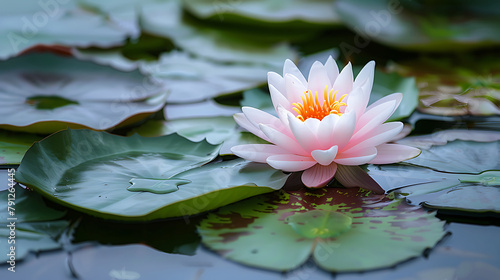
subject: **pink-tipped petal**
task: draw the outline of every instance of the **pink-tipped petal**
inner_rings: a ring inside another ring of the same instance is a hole
[[[339,74],[339,70],[336,61],[331,57],[333,56],[329,56],[325,65],[324,64],[328,76],[330,80],[330,84],[333,85]]]
[[[353,88],[360,87],[364,84],[365,84],[365,90],[366,90],[370,93],[372,89],[373,84],[375,67],[375,63],[374,61],[370,61],[364,66],[355,79],[353,84]]]
[[[330,164],[331,165],[323,166],[318,164],[304,171],[301,177],[302,181],[307,187],[314,188],[322,187],[331,181],[335,174],[338,166],[334,163]]]
[[[323,94],[326,85],[329,91],[332,85],[328,76],[325,68],[321,62],[317,61],[313,63],[313,64],[310,70],[308,78],[308,89],[312,91],[312,93],[318,93],[318,97],[320,97],[320,103],[324,98]]]
[[[335,158],[337,154],[338,150],[338,146],[334,146],[326,150],[315,150],[311,152],[311,156],[321,165],[326,166],[331,164]]]
[[[351,112],[342,115],[338,119],[334,128],[331,132],[332,134],[333,142],[331,146],[336,145],[339,147],[339,150],[343,149],[346,144],[348,143],[352,136],[356,125],[356,116],[355,112]]]
[[[290,114],[288,114],[288,120],[290,127],[295,139],[299,144],[306,152],[310,152],[318,148],[318,143],[315,136],[313,131],[303,122],[297,118]]]
[[[322,119],[320,123],[318,128],[317,137],[319,144],[319,149],[329,149],[327,148],[334,146],[334,141],[333,143],[334,137],[333,132],[336,124],[339,118],[339,116],[335,114],[330,114]]]
[[[333,161],[337,163],[337,164],[348,165],[360,165],[365,164],[369,162],[375,158],[377,154],[377,149],[374,147],[368,147],[368,148],[357,150],[356,152],[348,153],[342,152],[338,153],[336,159]]]
[[[338,98],[344,94],[349,94],[353,88],[353,75],[351,63],[349,62],[343,69],[339,74],[333,85],[333,90],[335,91],[339,91],[337,95]]]
[[[268,72],[268,84],[274,86],[278,91],[283,92],[285,91],[285,82],[283,77],[277,73],[275,72]]]
[[[377,149],[377,156],[372,160],[368,163],[377,164],[386,164],[395,163],[407,160],[418,156],[421,152],[419,149],[409,146],[397,144],[383,144],[376,147]]]
[[[339,182],[345,187],[349,188],[350,187],[360,187],[374,192],[378,194],[382,194],[385,192],[376,181],[367,174],[363,169],[358,166],[348,166],[338,165],[336,174],[335,175],[335,179]]]
[[[241,108],[245,116],[255,127],[259,128],[259,124],[264,124],[269,126],[279,131],[284,132],[286,130],[282,123],[279,119],[272,115],[268,113],[252,107],[246,107],[246,106]]]
[[[272,102],[276,111],[279,106],[281,106],[285,108],[285,109],[290,110],[291,108],[291,104],[285,97],[282,93],[277,90],[274,86],[270,85],[269,84],[269,89]]]
[[[238,113],[233,115],[233,117],[237,124],[244,129],[255,135],[260,138],[265,140],[269,142],[269,138],[260,130],[260,128],[255,127],[246,117],[243,113]]]
[[[391,141],[394,137],[400,133],[403,128],[403,124],[400,122],[391,122],[389,123],[385,123],[377,127],[365,135],[365,137],[360,138],[356,138],[356,135],[352,138],[348,145],[345,148],[344,152],[353,152],[357,150],[369,147],[375,147],[381,144]]]
[[[381,104],[386,103],[392,100],[396,101],[394,109],[392,111],[389,115],[390,116],[395,112],[402,100],[403,96],[403,94],[401,93],[394,93],[380,99],[369,105],[366,111],[370,110],[375,107],[379,106]]]
[[[302,97],[307,89],[305,85],[296,77],[290,74],[286,74],[284,78],[285,82],[285,90],[286,92],[285,96],[288,100],[290,104],[296,103],[300,103],[302,102],[301,95]]]
[[[367,105],[369,100],[370,94],[370,92],[366,91],[365,91],[363,87],[356,87],[350,93],[346,102],[347,106],[346,107],[345,113],[351,112],[351,111],[355,112],[358,119],[364,114]]]
[[[280,132],[275,129],[265,125],[261,124],[260,128],[264,134],[268,137],[269,141],[270,142],[292,153],[304,156],[308,156],[309,155],[299,144],[296,140],[291,138],[284,133]]]
[[[396,101],[392,100],[381,104],[366,111],[359,119],[356,125],[356,131],[354,137],[362,137],[372,130],[386,121],[391,115],[396,104]]]
[[[238,145],[231,148],[231,151],[236,155],[247,160],[252,161],[263,163],[266,163],[266,160],[269,156],[281,154],[289,154],[289,152],[275,145],[269,144],[249,144],[245,145]]]
[[[267,163],[274,168],[289,172],[295,172],[304,170],[309,168],[315,165],[316,163],[312,158],[296,155],[292,155],[289,154],[285,155],[273,155],[267,158]]]
[[[305,86],[307,85],[307,82],[304,76],[303,75],[294,63],[289,59],[287,59],[284,64],[283,72],[283,76],[287,75],[285,74],[290,74],[298,78],[301,83]]]

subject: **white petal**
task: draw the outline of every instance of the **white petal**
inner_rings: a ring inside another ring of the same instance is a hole
[[[324,166],[329,165],[332,163],[336,156],[338,151],[338,146],[334,146],[329,149],[325,150],[315,150],[311,152],[312,157],[316,160],[319,164]]]
[[[280,75],[278,73],[272,72],[268,72],[268,84],[273,86],[280,92],[284,92],[285,90],[285,85],[284,78]]]
[[[276,111],[279,106],[280,106],[284,107],[286,110],[290,110],[291,108],[291,104],[281,92],[276,89],[273,85],[269,85],[269,89],[272,102]]]
[[[338,76],[334,83],[333,88],[334,91],[339,91],[337,95],[337,97],[339,97],[345,94],[349,94],[353,88],[353,78],[352,67],[350,63],[350,61],[343,69]]]
[[[358,119],[363,115],[366,109],[366,107],[369,101],[370,96],[370,92],[364,90],[364,87],[355,87],[351,92],[348,97],[347,101],[345,102],[347,105],[345,110],[345,114],[346,113],[353,111],[355,112]]]
[[[324,187],[327,183],[331,181],[335,174],[338,166],[334,163],[327,166],[323,166],[318,164],[304,171],[301,177],[302,181],[307,187],[313,188]]]
[[[284,79],[285,81],[286,96],[285,96],[288,100],[290,104],[296,103],[300,103],[302,102],[301,95],[302,97],[307,89],[306,86],[299,81],[295,76],[288,74],[286,74]]]
[[[305,151],[309,153],[314,150],[318,148],[318,142],[314,133],[306,124],[297,118],[290,114],[289,113],[288,118],[290,128],[296,140]]]
[[[421,151],[416,148],[404,145],[396,144],[382,144],[377,147],[377,156],[372,160],[368,163],[377,164],[387,164],[399,162],[407,160],[415,157],[419,155]]]
[[[332,132],[332,136],[333,140],[332,146],[336,144],[339,148],[339,150],[342,150],[352,137],[354,130],[356,126],[356,116],[354,112],[350,112],[340,116]]]
[[[273,143],[278,146],[287,150],[291,153],[305,156],[309,155],[299,144],[296,140],[280,132],[275,129],[265,125],[261,124],[260,128],[265,135],[269,138],[269,142]]]
[[[289,152],[275,145],[269,144],[249,144],[247,145],[238,145],[231,148],[231,151],[236,155],[247,160],[257,162],[266,163],[266,159],[270,156],[280,154],[289,154]]]
[[[255,127],[245,116],[243,113],[238,113],[233,115],[233,117],[237,124],[244,129],[255,135],[260,138],[265,140],[269,142],[269,138],[260,130],[260,128]]]
[[[321,103],[324,99],[323,94],[326,86],[328,91],[331,89],[332,85],[329,78],[325,68],[321,62],[317,61],[313,63],[313,64],[310,70],[308,78],[308,87],[314,95],[317,91],[318,97],[322,97],[320,101]]]
[[[267,163],[274,168],[289,172],[295,172],[304,170],[309,168],[315,165],[317,163],[311,158],[297,155],[293,155],[287,154],[289,155],[274,155],[267,158]]]
[[[366,173],[363,169],[358,166],[348,166],[338,165],[337,171],[335,175],[335,179],[339,182],[345,187],[349,188],[350,187],[359,187],[370,190],[378,194],[383,194],[384,191],[377,182]]]
[[[374,77],[375,63],[374,61],[370,61],[365,65],[359,73],[354,81],[353,86],[353,88],[360,87],[364,84],[366,83],[366,91],[371,92],[373,84]]]
[[[307,84],[307,82],[303,75],[294,63],[289,59],[287,59],[284,64],[283,75],[284,77],[286,74],[290,74],[298,78],[298,79],[305,87]]]
[[[339,70],[337,64],[334,59],[333,59],[330,55],[325,64],[325,68],[328,76],[330,80],[330,84],[334,85],[333,84],[334,82],[337,78],[339,74]]]
[[[337,163],[337,164],[346,165],[358,165],[365,164],[372,160],[376,157],[377,153],[377,149],[374,147],[370,147],[368,148],[362,149],[352,153],[343,153],[345,152],[338,153],[336,159],[333,161]]]
[[[335,114],[330,114],[322,119],[319,125],[318,129],[317,138],[319,146],[319,149],[328,149],[328,148],[333,146],[334,145],[333,140],[334,139],[333,134],[335,126],[339,118],[339,116]]]

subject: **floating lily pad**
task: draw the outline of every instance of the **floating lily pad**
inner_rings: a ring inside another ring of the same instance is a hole
[[[117,18],[112,18],[78,6],[76,1],[50,1],[42,2],[35,0],[28,0],[20,2],[13,2],[3,6],[0,12],[2,20],[0,27],[0,60],[6,59],[34,46],[39,45],[59,45],[85,47],[93,46],[108,47],[122,44],[128,37],[137,37],[139,33],[137,26],[127,26]]]
[[[442,58],[440,59],[428,58],[396,64],[392,66],[395,71],[404,75],[411,75],[416,76],[417,82],[420,92],[420,97],[419,110],[426,113],[438,115],[500,115],[500,65],[495,56],[479,56],[467,55],[456,59]]]
[[[281,188],[288,176],[263,164],[253,164],[239,160],[209,164],[199,167],[217,157],[219,147],[211,145],[204,141],[195,143],[177,135],[150,138],[137,135],[125,137],[87,130],[66,130],[55,134],[37,143],[26,153],[16,175],[16,180],[35,189],[48,198],[61,204],[98,217],[120,220],[135,220],[139,221],[191,215],[209,210],[255,195]],[[140,189],[132,187],[140,181]]]
[[[65,214],[65,212],[57,210],[47,207],[39,194],[24,189],[19,187],[15,187],[13,192],[6,190],[0,192],[1,209],[0,216],[0,236],[3,241],[0,247],[1,256],[0,260],[4,263],[10,259],[10,255],[14,251],[14,260],[18,261],[26,257],[29,252],[36,252],[48,250],[52,250],[60,248],[61,244],[57,242],[57,238],[69,224],[69,222],[61,219]],[[16,250],[11,250],[12,245]],[[13,234],[11,230],[15,231]],[[13,213],[13,215],[8,214]]]
[[[172,1],[147,1],[142,6],[140,21],[141,26],[143,30],[149,33],[169,38],[179,47],[183,50],[196,56],[203,57],[216,61],[228,63],[245,63],[262,65],[266,65],[273,68],[267,70],[274,71],[280,71],[283,63],[287,58],[293,58],[297,55],[290,47],[284,44],[276,45],[273,43],[263,42],[254,37],[249,39],[246,33],[240,30],[234,31],[223,30],[201,26],[196,26],[183,20],[181,1],[176,0]]]
[[[490,9],[477,9],[478,5],[467,1],[462,1],[448,5],[425,1],[400,1],[396,2],[387,0],[361,0],[357,1],[339,0],[334,3],[337,12],[344,23],[360,35],[367,38],[362,42],[372,39],[384,44],[401,48],[419,51],[437,51],[446,52],[450,50],[468,49],[496,45],[500,44],[500,40],[497,35],[500,30],[500,23],[498,13],[492,12],[498,10],[498,4],[492,1]]]
[[[150,74],[155,78],[165,83],[171,94],[167,98],[168,103],[183,103],[199,101],[221,95],[240,91],[258,86],[266,83],[269,66],[258,64],[237,64],[231,65],[219,63],[201,58],[193,58],[186,53],[178,52],[162,54],[158,62],[144,62],[140,64],[142,72]]]
[[[426,248],[432,248],[444,235],[443,222],[424,210],[406,204],[401,200],[393,200],[385,196],[373,195],[363,189],[355,188],[344,189],[332,188],[325,188],[313,191],[277,192],[260,196],[225,207],[214,213],[209,214],[199,227],[203,243],[226,258],[245,264],[273,270],[291,270],[301,265],[311,256],[318,265],[327,270],[340,272],[347,271],[360,271],[392,266],[402,261],[421,255]]]
[[[20,164],[21,160],[25,153],[34,142],[43,138],[35,134],[22,133],[0,130],[0,165],[5,164]]]
[[[500,164],[498,160],[500,156],[500,139],[500,133],[496,132],[472,131],[465,131],[451,130],[428,135],[427,139],[423,136],[409,137],[400,141],[407,145],[412,145],[421,148],[423,153],[418,157],[405,162],[412,163],[412,167],[405,164],[392,165],[368,166],[369,173],[385,190],[393,190],[415,203],[423,203],[427,206],[434,208],[473,212],[491,212],[500,213],[500,208],[497,203],[500,198]]]
[[[255,0],[239,2],[215,2],[208,0],[197,0],[195,1],[184,1],[186,8],[198,17],[205,19],[210,19],[216,21],[222,21],[231,23],[262,24],[266,24],[266,26],[272,26],[277,23],[287,24],[289,28],[291,24],[295,28],[306,27],[309,25],[324,25],[328,26],[340,24],[340,20],[333,7],[331,1],[312,1],[297,0],[284,2]]]
[[[0,126],[7,129],[43,133],[51,133],[68,127],[77,128],[85,127],[100,130],[104,130],[138,120],[163,108],[165,103],[166,93],[164,86],[145,77],[137,71],[127,73],[118,71],[112,68],[81,61],[71,58],[57,56],[50,54],[31,54],[14,58],[0,63],[0,101],[3,107],[0,117]]]

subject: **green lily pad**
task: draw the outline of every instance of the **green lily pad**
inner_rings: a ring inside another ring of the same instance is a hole
[[[400,1],[396,2],[387,0],[361,0],[355,1],[339,0],[333,4],[342,21],[361,36],[366,38],[355,48],[363,48],[368,40],[372,39],[380,43],[400,48],[418,51],[435,51],[446,52],[451,49],[460,50],[491,46],[500,44],[500,40],[496,34],[500,31],[498,13],[492,12],[498,10],[498,3],[491,1],[489,9],[477,9],[478,5],[467,1],[452,2],[448,5],[426,1]]]
[[[191,57],[189,54],[180,52],[163,53],[159,60],[154,62],[144,62],[140,63],[140,67],[143,73],[147,73],[166,84],[171,94],[167,98],[168,103],[186,103],[199,101],[225,94],[236,92],[255,87],[266,83],[269,66],[254,63],[252,64],[227,64],[215,62],[198,57]]]
[[[250,133],[237,128],[233,117],[205,117],[203,118],[195,118],[177,119],[164,121],[156,120],[151,120],[137,128],[132,130],[131,133],[137,133],[142,136],[149,137],[155,137],[164,135],[168,135],[176,133],[192,141],[198,142],[204,139],[211,144],[221,144],[220,155],[228,155],[233,154],[230,149],[235,145],[252,144],[266,144],[268,142]]]
[[[425,58],[413,61],[404,62],[391,66],[396,71],[404,75],[412,75],[416,77],[420,92],[420,97],[419,110],[425,113],[437,115],[447,115],[451,116],[460,115],[476,115],[480,116],[495,115],[500,115],[500,65],[495,56],[481,55],[468,55],[457,58],[442,58],[438,59],[432,58]]]
[[[0,17],[2,21],[0,28],[0,61],[9,58],[37,45],[59,45],[85,47],[94,46],[107,47],[119,45],[129,37],[137,37],[139,33],[138,27],[123,24],[124,22],[117,18],[110,18],[90,10],[79,7],[76,1],[52,1],[42,2],[35,0],[28,0],[22,2],[10,3],[4,6],[0,12]]]
[[[141,9],[140,24],[144,31],[152,34],[169,38],[179,47],[183,50],[193,55],[225,63],[242,63],[262,65],[268,65],[268,71],[280,71],[284,61],[288,58],[292,58],[296,57],[295,52],[287,45],[264,42],[255,37],[249,38],[245,32],[238,31],[222,30],[219,28],[210,28],[203,25],[196,25],[192,23],[188,23],[182,15],[182,8],[181,1],[177,0],[167,2],[163,1],[152,0],[143,3]]]
[[[423,153],[418,157],[405,162],[413,165],[402,164],[392,165],[368,166],[368,172],[385,190],[393,190],[415,203],[423,203],[427,206],[439,209],[450,209],[460,211],[486,213],[484,212],[500,213],[500,208],[497,203],[500,198],[499,188],[500,184],[500,165],[498,161],[500,157],[500,139],[500,133],[494,132],[463,130],[452,130],[435,133],[427,136],[409,137],[397,142],[421,148]]]
[[[0,165],[7,164],[19,164],[22,158],[31,145],[35,142],[42,139],[42,137],[35,134],[21,133],[8,131],[4,130],[0,130]]]
[[[57,56],[50,54],[30,54],[14,58],[7,61],[0,62],[0,101],[4,107],[0,115],[0,126],[7,129],[43,133],[51,133],[68,127],[77,128],[89,128],[99,130],[104,130],[139,120],[144,117],[163,108],[166,96],[166,91],[163,85],[152,81],[136,71],[127,73],[118,71],[112,68],[81,61],[71,58]]]
[[[39,194],[19,187],[14,187],[12,192],[8,190],[0,192],[1,209],[0,218],[0,236],[4,241],[0,247],[1,254],[0,259],[3,263],[10,260],[12,254],[15,258],[16,262],[26,257],[29,252],[36,252],[48,250],[52,250],[60,248],[61,244],[57,242],[57,238],[69,224],[69,222],[61,219],[65,214],[65,212],[57,210],[47,207]],[[16,247],[12,251],[11,246]],[[15,230],[14,234],[11,230]]]
[[[92,215],[108,219],[140,221],[191,215],[209,210],[255,195],[281,188],[288,176],[263,164],[253,164],[238,160],[210,164],[200,167],[217,157],[219,147],[203,141],[195,143],[175,134],[167,136],[150,138],[137,135],[125,137],[87,130],[65,130],[57,133],[33,145],[23,159],[16,175],[16,181],[31,187],[48,198],[58,203]],[[141,190],[129,187],[139,179]],[[179,189],[169,193],[174,184]],[[155,185],[162,180],[160,186]]]
[[[338,272],[366,270],[392,266],[402,261],[421,255],[425,249],[433,247],[444,235],[443,222],[424,210],[407,205],[401,200],[393,200],[384,196],[371,194],[367,191],[357,188],[342,189],[332,188],[325,188],[316,190],[302,190],[289,193],[277,192],[260,196],[221,208],[217,212],[209,214],[199,227],[203,243],[210,248],[227,258],[244,264],[274,270],[291,270],[301,265],[311,256],[318,265],[324,269]]]

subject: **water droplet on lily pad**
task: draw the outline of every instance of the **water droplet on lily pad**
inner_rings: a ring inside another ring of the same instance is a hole
[[[149,192],[157,194],[164,194],[174,192],[178,190],[178,186],[190,183],[192,182],[190,180],[180,179],[157,179],[137,178],[133,178],[129,181],[132,185],[126,189],[133,192]]]
[[[324,238],[335,237],[347,231],[351,228],[352,218],[342,213],[333,211],[323,210],[311,210],[311,211],[300,213],[295,213],[294,215],[287,217],[286,221],[293,229],[297,233],[307,238]]]

